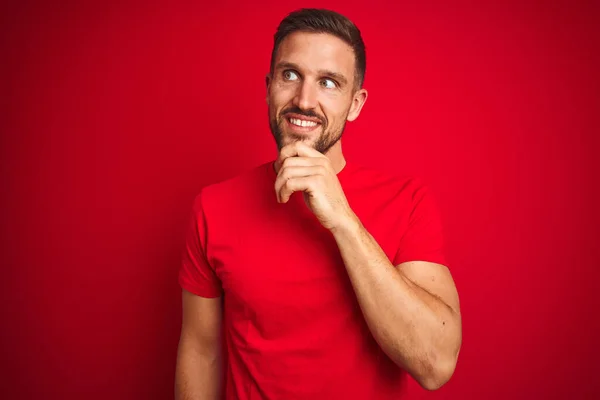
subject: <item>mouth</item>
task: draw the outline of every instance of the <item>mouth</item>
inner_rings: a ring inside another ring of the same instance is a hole
[[[307,133],[311,132],[321,126],[321,121],[318,119],[296,114],[287,114],[285,117],[287,124],[291,129],[292,131],[300,133]]]

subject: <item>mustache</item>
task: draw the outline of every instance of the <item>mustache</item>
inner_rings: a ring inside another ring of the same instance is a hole
[[[296,107],[289,107],[291,108],[284,109],[281,113],[282,117],[289,113],[292,113],[308,117],[315,118],[319,119],[324,127],[325,123],[326,125],[326,121],[325,118],[315,112],[311,110],[301,110],[300,108]]]

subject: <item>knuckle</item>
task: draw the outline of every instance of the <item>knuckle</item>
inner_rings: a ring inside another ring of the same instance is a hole
[[[317,164],[326,170],[328,169],[329,165],[328,160],[324,158],[319,158],[317,162]]]
[[[292,162],[293,162],[291,156],[290,158],[286,158],[283,162],[282,164],[282,168],[286,168],[289,167]]]
[[[284,181],[288,179],[289,175],[289,169],[285,167],[282,167],[279,178]]]

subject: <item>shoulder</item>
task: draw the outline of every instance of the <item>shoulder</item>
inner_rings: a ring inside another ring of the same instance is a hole
[[[365,192],[378,193],[387,197],[388,196],[396,200],[403,200],[411,203],[420,201],[422,198],[431,194],[431,190],[429,186],[423,178],[412,175],[404,174],[400,172],[375,166],[353,165],[352,180],[354,184],[365,190]]]
[[[194,201],[194,209],[197,210],[203,209],[205,213],[207,209],[218,211],[226,209],[232,211],[239,208],[243,202],[246,203],[253,197],[264,195],[266,189],[270,188],[270,179],[269,168],[272,162],[268,162],[245,170],[235,176],[204,186],[196,195]]]

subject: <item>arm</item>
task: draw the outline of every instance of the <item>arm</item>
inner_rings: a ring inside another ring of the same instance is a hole
[[[182,296],[182,305],[183,311],[181,335],[178,350],[176,367],[175,388],[175,400],[219,399],[221,384],[221,331],[222,309],[221,298],[203,298],[184,290]]]
[[[363,314],[373,336],[385,353],[399,366],[407,371],[424,388],[435,391],[449,380],[454,371],[462,339],[461,319],[457,292],[452,277],[444,265],[421,261],[404,262],[396,267],[392,264],[376,241],[364,227],[349,205],[334,169],[327,157],[301,142],[296,142],[283,148],[275,165],[278,174],[275,184],[275,192],[280,203],[287,203],[293,192],[302,191],[308,206],[323,226],[331,231],[337,243]],[[422,241],[430,239],[413,233],[410,241],[404,243],[405,249],[412,249]],[[419,255],[409,254],[400,259],[416,259]]]
[[[446,267],[438,264],[420,261],[402,263],[396,267],[392,264],[375,240],[355,217],[332,231],[339,248],[365,319],[375,339],[386,354],[399,366],[407,371],[425,389],[436,390],[448,381],[454,372],[461,343],[462,332],[458,295],[452,278]]]

